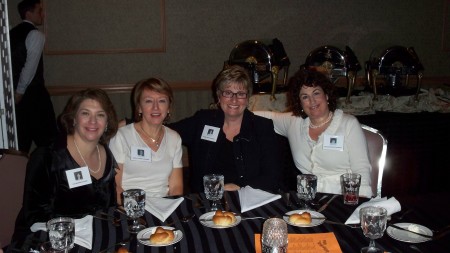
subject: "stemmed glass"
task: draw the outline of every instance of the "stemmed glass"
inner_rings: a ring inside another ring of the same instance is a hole
[[[297,193],[299,198],[303,200],[305,204],[304,208],[308,210],[311,209],[309,204],[311,200],[315,199],[315,197],[317,189],[317,177],[316,175],[308,174],[301,174],[297,176]]]
[[[387,218],[387,210],[381,207],[367,206],[369,207],[364,207],[360,209],[360,217],[361,227],[364,235],[370,239],[370,243],[368,247],[361,248],[361,253],[383,253],[383,250],[376,247],[374,240],[382,237],[386,228]]]
[[[210,209],[210,211],[215,211],[219,209],[220,205],[220,204],[219,200],[223,197],[224,187],[224,176],[219,174],[211,174],[203,176],[204,190],[207,199],[211,201],[212,201]]]
[[[145,197],[146,199],[145,191],[141,189],[130,189],[123,192],[124,202],[124,208],[128,217],[132,219],[132,224],[128,227],[129,233],[137,233],[146,227],[139,223],[138,219],[145,214]]]

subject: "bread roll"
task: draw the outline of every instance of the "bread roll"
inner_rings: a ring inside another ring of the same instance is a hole
[[[161,227],[157,227],[157,228],[154,233],[150,236],[150,242],[154,244],[166,244],[172,242],[174,239],[174,232],[171,230],[167,230]]]
[[[309,212],[304,212],[300,214],[296,213],[292,214],[289,218],[289,222],[293,223],[294,224],[300,225],[310,224],[312,220],[311,215]]]
[[[232,212],[228,212],[226,211],[222,212],[221,210],[217,210],[212,219],[215,225],[226,226],[230,225],[236,222],[236,218],[234,214]]]

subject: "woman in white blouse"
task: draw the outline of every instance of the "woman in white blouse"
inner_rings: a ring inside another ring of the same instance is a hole
[[[164,80],[155,78],[151,78],[140,81],[136,84],[133,90],[133,100],[135,111],[134,119],[135,123],[121,127],[115,137],[110,140],[110,148],[119,166],[119,170],[116,179],[119,189],[126,190],[136,188],[145,190],[147,196],[156,197],[179,195],[183,194],[182,150],[181,143],[181,139],[178,133],[163,125],[163,124],[170,114],[170,110],[173,99],[173,93],[170,87]],[[118,191],[119,197],[122,192]]]
[[[334,92],[334,86],[325,75],[313,69],[300,69],[290,80],[289,84],[288,101],[290,112],[283,113],[271,112],[255,112],[255,114],[273,119],[276,132],[288,138],[290,146],[296,167],[304,174],[315,174],[318,178],[317,192],[341,194],[340,175],[347,172],[359,173],[362,177],[360,191],[360,195],[369,197],[373,195],[371,188],[371,166],[369,160],[366,140],[359,122],[354,116],[346,114],[341,110],[336,108],[337,104]]]

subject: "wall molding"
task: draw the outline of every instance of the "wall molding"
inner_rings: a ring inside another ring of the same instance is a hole
[[[127,84],[93,84],[63,85],[56,85],[46,86],[51,96],[60,96],[71,95],[81,90],[88,88],[98,88],[102,89],[111,94],[118,93],[130,93],[134,85],[133,83]],[[210,90],[213,80],[209,81],[189,81],[169,82],[169,85],[172,87],[173,91],[185,91],[206,90]],[[450,86],[450,76],[444,76],[440,77],[423,77],[422,82],[422,87],[426,88],[433,87],[438,87],[442,85]],[[366,82],[364,77],[358,77],[356,83],[361,85]],[[416,81],[412,77],[410,85],[411,85]]]

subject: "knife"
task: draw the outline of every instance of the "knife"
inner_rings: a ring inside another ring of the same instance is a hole
[[[409,230],[409,229],[398,226],[397,225],[389,224],[389,226],[397,229],[409,232],[423,237],[432,239],[434,237],[429,235],[424,234]]]
[[[324,211],[327,207],[338,195],[334,195],[334,196],[330,198],[327,202],[318,209],[318,212],[320,212]]]

